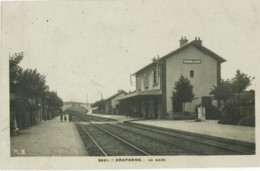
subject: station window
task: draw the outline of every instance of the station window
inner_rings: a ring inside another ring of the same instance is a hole
[[[140,90],[141,88],[141,80],[139,76],[137,79],[137,89]]]
[[[190,78],[193,78],[194,76],[194,70],[191,70],[190,73]]]
[[[158,82],[158,75],[156,70],[154,70],[153,73],[153,84],[157,84]]]
[[[145,74],[144,75],[144,87],[147,88],[149,87],[149,74],[147,73]]]

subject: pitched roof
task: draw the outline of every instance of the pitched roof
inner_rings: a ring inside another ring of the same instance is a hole
[[[90,106],[93,107],[91,108],[96,107],[102,104],[103,102],[104,104],[104,100],[102,100],[104,99],[97,101]]]
[[[131,75],[134,75],[147,68],[153,65],[154,64],[156,63],[153,62],[151,63],[150,63],[137,71]]]
[[[159,61],[161,61],[176,54],[177,54],[183,50],[191,46],[195,47],[196,48],[206,54],[210,56],[216,60],[221,63],[224,62],[226,62],[226,60],[217,54],[200,44],[198,44],[196,40],[195,40],[191,41],[192,42],[186,44],[179,48],[167,54],[159,59]],[[140,69],[136,72],[132,75],[134,75],[143,70],[153,65],[154,64],[156,63],[153,62]]]
[[[115,94],[105,99],[104,100],[104,101],[109,100],[123,93],[126,94],[128,93],[123,90],[119,90],[118,93]]]
[[[128,99],[133,97],[142,96],[149,96],[162,95],[162,90],[160,89],[156,90],[151,90],[145,91],[135,92],[119,98],[115,100],[119,100]]]

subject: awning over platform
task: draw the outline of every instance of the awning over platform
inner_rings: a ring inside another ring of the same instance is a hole
[[[139,96],[155,96],[162,95],[162,90],[151,90],[147,91],[141,91],[130,94],[127,95],[116,99],[117,100],[122,100],[131,98]]]

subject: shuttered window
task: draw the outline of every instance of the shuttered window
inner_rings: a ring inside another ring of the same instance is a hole
[[[140,90],[141,88],[141,80],[139,76],[137,79],[137,89]]]
[[[193,78],[194,76],[194,70],[191,70],[190,73],[190,78]]]
[[[154,70],[153,73],[153,84],[157,84],[158,82],[158,77],[157,70]]]
[[[145,74],[144,75],[144,87],[147,88],[149,87],[149,74],[147,73]]]

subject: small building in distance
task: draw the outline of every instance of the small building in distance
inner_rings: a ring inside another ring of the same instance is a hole
[[[127,93],[123,90],[117,90],[119,91],[115,94],[104,100],[105,105],[104,106],[104,113],[107,114],[119,114],[118,109],[116,108],[119,103],[119,101],[117,99],[126,95]]]
[[[123,90],[117,90],[119,91],[115,94],[105,99],[98,101],[91,105],[92,108],[94,108],[93,113],[106,114],[119,114],[119,101],[117,99],[122,97],[126,95],[128,93]]]
[[[172,92],[176,82],[178,81],[181,75],[189,79],[193,87],[193,91],[196,98],[191,102],[185,104],[185,110],[189,112],[194,112],[195,106],[201,102],[202,97],[209,96],[209,92],[213,85],[218,86],[221,78],[221,63],[225,62],[226,60],[202,45],[202,41],[199,37],[189,43],[185,36],[180,39],[180,47],[160,58],[154,58],[152,63],[151,63],[134,73],[136,80],[136,88],[135,92],[117,99],[119,100],[124,113],[131,116],[149,118],[160,118],[167,113],[176,112],[177,111],[173,107],[172,97]],[[218,105],[215,101],[213,104]]]

